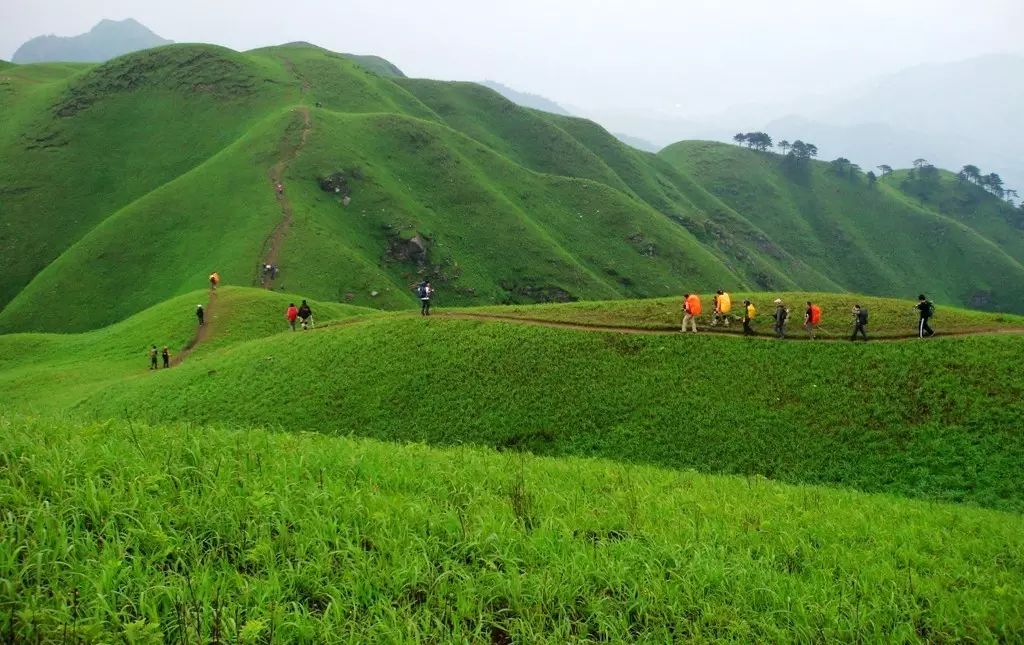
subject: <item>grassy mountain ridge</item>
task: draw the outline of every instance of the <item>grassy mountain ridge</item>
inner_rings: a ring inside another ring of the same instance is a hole
[[[654,155],[630,148],[588,121],[523,109],[482,86],[408,79],[375,73],[351,59],[303,43],[239,53],[211,46],[177,45],[129,55],[97,67],[16,66],[5,74],[0,99],[11,116],[0,130],[2,215],[0,268],[8,278],[0,289],[0,330],[84,330],[113,322],[112,308],[98,304],[123,301],[116,314],[123,316],[196,288],[202,275],[218,269],[230,284],[251,285],[272,243],[282,268],[278,287],[382,309],[412,305],[408,284],[429,275],[452,304],[474,304],[668,295],[691,283],[717,283],[728,288],[857,290],[877,294],[928,291],[941,301],[1020,311],[1024,304],[1013,230],[958,226],[948,217],[881,184],[869,192],[829,177],[825,165],[812,163],[804,176],[789,176],[773,166],[778,158],[725,146],[683,144]],[[341,205],[342,192],[325,193],[319,181],[340,176],[352,204]],[[284,174],[287,195],[276,200],[269,177],[274,167]],[[282,146],[297,136],[294,114],[312,114],[298,145]],[[76,299],[61,297],[81,275],[89,276]],[[54,176],[71,179],[52,189]]]
[[[1022,356],[1019,338],[1007,335],[878,344],[784,342],[708,336],[611,334],[439,316],[430,318],[313,302],[323,330],[288,333],[282,315],[290,296],[251,289],[223,288],[210,303],[211,336],[175,369],[147,372],[146,347],[169,343],[175,356],[184,345],[198,293],[172,300],[109,328],[78,335],[13,334],[0,337],[5,360],[0,366],[0,392],[8,410],[30,414],[71,412],[80,417],[121,418],[125,413],[152,422],[226,422],[292,429],[298,413],[304,429],[398,441],[477,445],[555,455],[592,456],[718,473],[757,474],[794,483],[826,484],[1017,510],[1024,508],[1024,489],[1009,474],[1024,457],[1024,444],[1015,429],[1024,394],[1014,372]],[[679,318],[677,300],[551,304],[526,316],[574,321],[617,321],[642,326]],[[941,309],[939,330],[1024,329],[1024,318]],[[873,313],[872,335],[912,326],[909,302],[866,300]],[[800,293],[826,305],[826,336],[848,315],[839,297]],[[755,294],[763,309],[774,294]]]

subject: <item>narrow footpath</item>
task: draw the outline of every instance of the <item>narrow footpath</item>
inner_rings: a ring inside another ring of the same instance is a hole
[[[261,261],[261,265],[278,266],[282,246],[293,221],[293,210],[288,197],[288,189],[284,184],[284,175],[290,163],[295,159],[305,146],[311,131],[311,118],[309,108],[302,105],[294,110],[301,115],[303,122],[301,135],[298,145],[288,147],[284,156],[269,170],[268,175],[271,189],[275,191],[277,200],[281,209],[282,218],[263,246],[264,252]],[[260,269],[260,286],[270,289],[274,288],[276,276],[272,275],[267,275]],[[279,185],[283,186],[283,190],[278,190]]]

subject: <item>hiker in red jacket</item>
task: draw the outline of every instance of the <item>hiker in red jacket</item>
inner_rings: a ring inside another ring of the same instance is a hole
[[[289,324],[292,331],[295,331],[296,327],[296,321],[298,317],[298,310],[293,302],[291,303],[288,308],[286,312],[286,318]]]

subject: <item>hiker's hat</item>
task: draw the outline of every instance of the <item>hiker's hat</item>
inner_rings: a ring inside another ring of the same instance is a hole
[[[780,299],[775,299],[774,302],[774,304],[782,304],[783,301]]]

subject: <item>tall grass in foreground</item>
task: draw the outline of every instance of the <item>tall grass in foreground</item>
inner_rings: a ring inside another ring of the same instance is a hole
[[[813,487],[784,486],[756,477],[717,477],[578,459],[555,460],[461,448],[442,450],[300,433],[62,422],[3,418],[0,426],[0,637],[16,641],[238,642],[397,641],[568,642],[586,640],[888,641],[1017,640],[1024,638],[1024,520],[1020,515]]]

